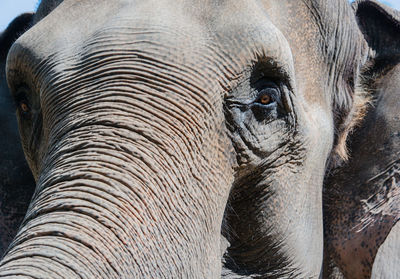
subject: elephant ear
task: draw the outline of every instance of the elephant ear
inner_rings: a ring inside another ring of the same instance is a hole
[[[393,9],[383,4],[373,0],[364,1],[358,1],[353,4],[359,27],[370,48],[375,52],[374,57],[374,61],[375,67],[382,69],[396,65],[400,62],[400,12]]]
[[[374,90],[379,76],[390,70],[400,62],[400,12],[374,0],[356,0],[352,5],[359,29],[364,39],[366,48],[362,50],[362,56],[366,58],[356,78],[355,91],[352,108],[342,125],[338,127],[339,134],[330,164],[331,169],[341,166],[348,158],[347,145],[347,138],[362,121],[366,114],[373,97]]]
[[[1,34],[0,32],[0,62],[1,64],[5,63],[6,58],[9,50],[13,43],[27,30],[31,27],[33,18],[33,13],[24,13],[15,18]]]

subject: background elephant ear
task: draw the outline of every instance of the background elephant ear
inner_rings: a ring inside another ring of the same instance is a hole
[[[385,64],[389,61],[389,64],[397,64],[400,60],[400,12],[376,1],[371,0],[365,1],[358,1],[353,4],[360,30],[361,30],[370,48],[376,52],[375,58],[381,61],[386,59]]]
[[[24,13],[15,18],[1,34],[0,32],[0,62],[4,62],[7,56],[9,50],[12,44],[27,30],[31,27],[34,13]]]

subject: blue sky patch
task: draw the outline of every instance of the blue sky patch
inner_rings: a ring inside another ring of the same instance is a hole
[[[35,12],[37,10],[41,2],[41,0],[38,0],[35,7]]]

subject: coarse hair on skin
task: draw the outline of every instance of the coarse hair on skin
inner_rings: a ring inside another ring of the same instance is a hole
[[[352,99],[352,104],[346,117],[341,126],[343,130],[336,130],[336,142],[329,160],[328,169],[333,169],[342,165],[348,160],[351,154],[348,149],[347,145],[349,137],[356,128],[360,126],[368,111],[373,105],[372,101],[373,91],[372,82],[375,77],[370,75],[370,71],[374,66],[373,60],[374,62],[375,53],[369,48],[368,60],[362,67],[358,75],[354,85],[354,91]]]
[[[333,88],[330,92],[332,107],[332,113],[334,117],[334,144],[327,163],[328,168],[334,167],[340,165],[348,159],[349,155],[347,147],[347,138],[364,117],[370,101],[370,94],[363,80],[363,75],[368,69],[367,65],[370,57],[369,47],[362,33],[359,29],[353,8],[347,0],[333,0],[329,1],[307,0],[301,0],[306,3],[314,15],[316,15],[316,21],[321,23],[318,30],[322,34],[320,43],[324,54],[328,78],[326,88]],[[336,11],[332,12],[333,6]]]

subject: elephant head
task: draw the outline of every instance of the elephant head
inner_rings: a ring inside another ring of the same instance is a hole
[[[17,38],[22,33],[29,27],[33,16],[32,14],[22,14],[10,23],[6,30],[0,33],[0,136],[0,232],[0,256],[1,256],[15,235],[20,224],[24,216],[33,193],[35,186],[34,180],[25,159],[20,141],[15,113],[15,106],[8,89],[5,72],[5,63],[8,51],[12,44]]]
[[[354,8],[360,28],[370,48],[369,61],[363,71],[363,88],[370,92],[372,104],[362,124],[351,137],[351,159],[329,176],[325,187],[324,202],[326,246],[325,278],[337,278],[338,274],[342,274],[347,278],[372,278],[390,278],[400,275],[400,256],[398,252],[400,247],[399,228],[396,224],[400,217],[399,153],[400,149],[400,115],[399,111],[400,99],[398,95],[400,87],[400,13],[376,1],[359,1],[354,4]]]
[[[366,48],[348,1],[237,1],[161,1],[83,0],[49,1],[43,0],[34,19],[36,24],[14,43],[7,60],[8,83],[18,107],[17,113],[24,152],[37,182],[37,187],[22,227],[1,262],[0,276],[68,278],[221,278],[221,249],[224,267],[222,272],[225,277],[318,278],[322,265],[322,183],[327,161],[345,156],[344,141],[363,103],[355,88],[360,66],[365,60]]]

